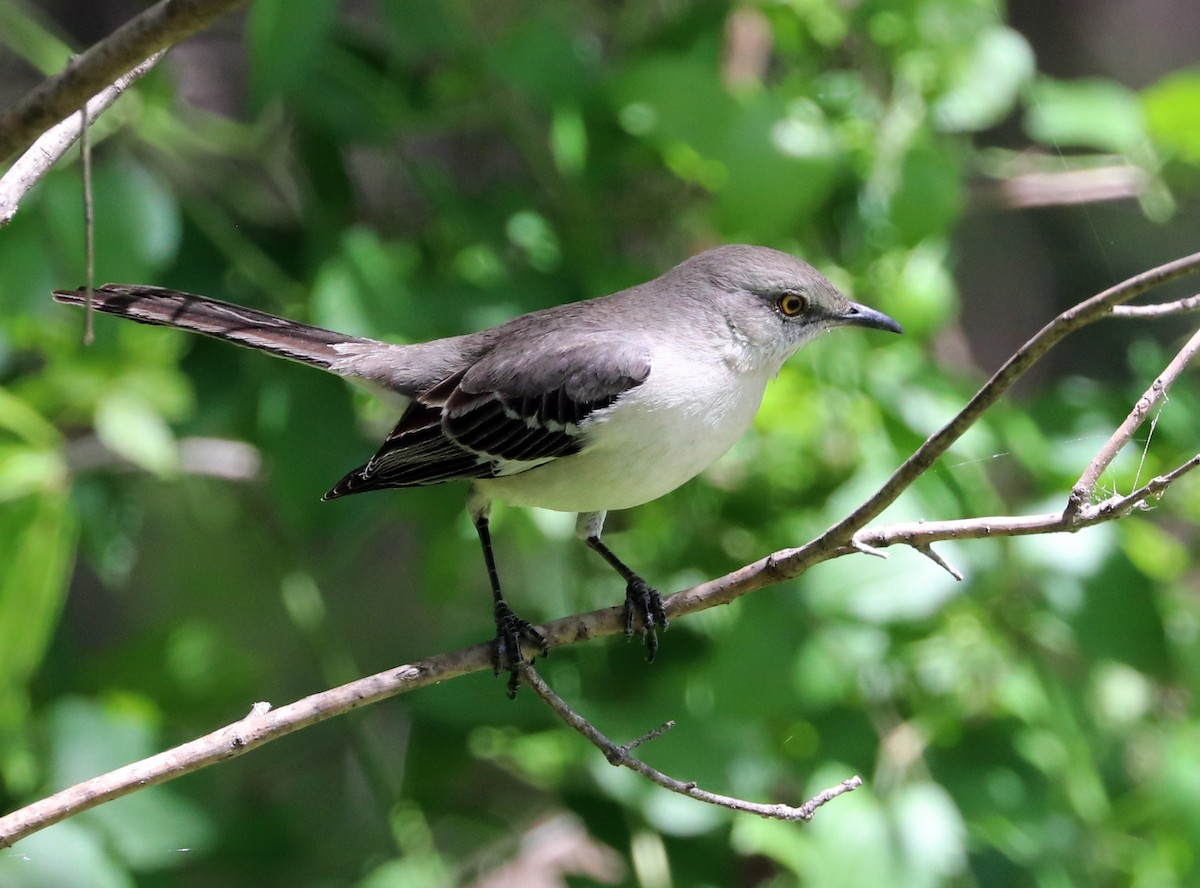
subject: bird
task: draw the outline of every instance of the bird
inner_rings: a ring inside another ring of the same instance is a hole
[[[396,344],[339,333],[203,296],[155,286],[122,284],[54,291],[54,299],[147,324],[181,328],[296,361],[400,395],[404,405],[399,420],[372,456],[325,492],[325,501],[384,488],[417,487],[461,480],[468,482],[467,510],[480,541],[491,590],[496,636],[492,657],[494,674],[509,673],[507,693],[515,697],[526,648],[543,655],[549,648],[543,634],[512,610],[502,592],[488,523],[494,501],[576,514],[576,535],[616,571],[627,586],[622,619],[627,636],[640,627],[650,661],[658,650],[658,633],[670,625],[661,594],[615,555],[601,538],[606,514],[656,500],[698,475],[729,450],[753,421],[769,381],[796,351],[830,328],[850,326],[902,333],[901,325],[884,313],[848,299],[814,267],[793,255],[765,247],[733,244],[714,247],[690,257],[657,278],[610,295],[533,311],[479,332],[411,344]]]

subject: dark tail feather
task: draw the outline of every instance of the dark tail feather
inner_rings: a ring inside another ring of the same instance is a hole
[[[147,324],[175,327],[210,336],[330,370],[343,354],[335,346],[348,343],[367,343],[371,341],[288,320],[263,312],[205,297],[153,286],[113,284],[95,288],[92,304],[96,310]],[[54,291],[54,298],[63,304],[86,305],[85,287],[74,291]]]

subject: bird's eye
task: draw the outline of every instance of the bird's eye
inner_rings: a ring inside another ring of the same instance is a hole
[[[807,299],[798,293],[792,292],[787,292],[778,297],[776,304],[780,313],[786,317],[794,317],[804,312],[807,307],[808,303]]]

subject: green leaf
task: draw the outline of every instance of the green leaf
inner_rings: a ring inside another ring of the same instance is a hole
[[[773,97],[754,96],[730,121],[727,143],[718,149],[717,158],[728,172],[728,180],[719,188],[718,223],[731,236],[742,236],[742,232],[754,232],[755,237],[782,236],[807,219],[832,191],[838,168],[838,142],[818,107],[806,101],[797,101],[785,106]]]
[[[1025,122],[1026,130],[1033,139],[1055,148],[1082,147],[1125,153],[1136,150],[1146,138],[1146,129],[1141,104],[1136,95],[1115,82],[1097,79],[1086,79],[1066,82],[1043,78],[1036,83],[1031,93],[1030,106]]]
[[[0,885],[24,888],[47,888],[51,886],[86,885],[90,888],[134,888],[134,878],[107,851],[105,838],[86,828],[72,819],[22,839],[18,851],[8,851],[0,855]]]
[[[587,132],[583,117],[578,108],[574,106],[556,108],[552,119],[550,131],[550,146],[555,165],[559,172],[564,175],[577,175],[585,168],[587,157]]]
[[[1141,92],[1149,135],[1164,152],[1190,164],[1200,165],[1200,70],[1192,69],[1171,74]]]
[[[47,311],[47,295],[50,290],[65,283],[56,277],[56,262],[31,262],[29,257],[43,255],[48,239],[44,223],[44,214],[39,211],[43,203],[42,194],[35,190],[27,198],[11,224],[4,228],[0,243],[0,311],[10,318],[15,318],[20,312],[43,317]],[[7,344],[4,335],[0,331],[0,369],[11,356],[5,353]],[[62,178],[51,173],[46,182],[55,182]]]
[[[966,862],[966,828],[961,815],[954,802],[944,788],[932,783],[916,783],[904,787],[889,800],[889,806],[898,830],[906,861],[916,873],[946,877],[962,872]]]
[[[1022,35],[1006,27],[994,27],[985,32],[975,44],[946,91],[933,104],[932,112],[936,125],[944,131],[957,132],[977,131],[998,124],[1012,109],[1020,92],[1033,76],[1036,70],[1033,52]]]
[[[881,294],[881,303],[886,311],[901,319],[907,334],[924,335],[942,328],[953,321],[957,313],[957,293],[953,278],[947,268],[945,244],[935,241],[926,241],[912,250],[892,252],[881,257],[872,269],[872,288]]]
[[[686,56],[659,56],[637,61],[627,67],[613,89],[612,97],[621,123],[631,135],[647,137],[660,146],[686,145],[702,158],[712,158],[723,146],[733,118],[737,116],[738,106],[719,83],[715,67],[709,59]]]
[[[95,418],[96,433],[108,448],[137,466],[160,475],[171,473],[178,468],[178,452],[173,434],[161,415],[154,410],[146,400],[127,390],[115,390],[102,396],[97,406]]]
[[[44,15],[28,15],[18,3],[0,2],[0,43],[10,51],[37,68],[45,75],[55,74],[69,62],[73,54],[71,48],[41,24],[48,20]]]
[[[261,0],[251,6],[248,16],[248,26],[253,92],[263,102],[277,98],[279,94],[300,89],[318,68],[313,64],[299,64],[298,60],[319,60],[336,23],[338,4],[322,0]]]
[[[572,25],[552,6],[546,6],[547,13],[522,17],[517,25],[491,39],[485,58],[488,67],[502,78],[524,98],[545,107],[576,103],[587,91],[593,53],[581,52],[586,43],[572,34]]]
[[[553,271],[559,264],[561,257],[558,239],[550,223],[541,215],[531,210],[522,210],[512,215],[508,220],[505,227],[507,236],[514,246],[523,252],[531,265],[538,270],[547,273]]]
[[[40,448],[57,447],[63,438],[58,430],[28,403],[5,389],[0,387],[0,428],[12,433],[27,443]]]
[[[891,198],[890,218],[900,242],[906,245],[916,245],[929,238],[936,237],[951,229],[965,202],[962,165],[955,153],[947,145],[916,147],[905,156],[896,190]]]
[[[0,727],[9,729],[20,726],[25,717],[27,684],[41,663],[58,622],[67,587],[76,538],[76,517],[66,489],[21,498],[5,504],[0,511],[0,623]]]
[[[31,448],[24,445],[11,446],[0,444],[0,502],[62,487],[68,470],[58,452]]]
[[[96,280],[146,280],[175,256],[182,234],[178,202],[163,179],[131,160],[123,159],[116,162],[97,165],[94,177]],[[65,256],[73,265],[72,275],[81,281],[83,273],[83,215],[78,181],[64,175],[47,179],[43,195],[46,220],[51,228],[47,235],[65,247]]]
[[[454,21],[456,10],[448,4],[432,3],[427,0],[389,0],[378,7],[378,13],[391,32],[399,53],[404,60],[417,60],[434,53],[449,52],[468,36],[463,28]]]
[[[383,337],[413,336],[413,318],[415,307],[406,281],[416,260],[412,245],[399,241],[383,241],[375,230],[356,226],[344,230],[338,252],[330,256],[315,275],[310,302],[313,321],[328,328],[357,335]]]
[[[1120,523],[1120,537],[1121,547],[1127,557],[1143,574],[1157,581],[1166,582],[1178,579],[1187,570],[1192,559],[1189,547],[1165,527],[1147,520],[1131,516]]]

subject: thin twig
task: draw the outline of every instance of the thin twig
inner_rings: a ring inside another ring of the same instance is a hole
[[[1110,312],[1110,316],[1116,318],[1158,318],[1192,312],[1200,309],[1200,293],[1169,302],[1144,305],[1115,305]]]
[[[1064,515],[1069,520],[1077,516],[1093,495],[1097,481],[1157,405],[1163,400],[1175,381],[1200,350],[1200,329],[1185,344],[1137,402],[1122,424],[1117,428],[1083,472],[1070,494]]]
[[[677,780],[630,755],[630,749],[639,743],[662,733],[661,729],[633,743],[623,746],[617,744],[575,711],[553,691],[530,665],[521,666],[521,677],[539,697],[570,727],[579,733],[600,750],[611,764],[629,768],[662,788],[716,806],[769,818],[791,821],[810,821],[817,809],[834,798],[861,786],[863,780],[856,776],[849,778],[836,786],[825,790],[798,808],[781,804],[760,804],[700,789],[695,782]]]
[[[983,413],[1000,399],[1025,372],[1067,335],[1109,314],[1112,306],[1127,301],[1156,286],[1200,270],[1200,253],[1195,253],[1133,277],[1063,312],[1040,330],[999,369],[956,416],[926,440],[896,471],[881,488],[860,507],[824,534],[818,541],[847,539],[880,514],[974,424]]]
[[[866,544],[855,538],[851,538],[850,544],[855,550],[863,554],[886,560],[890,557],[888,553],[879,549],[874,548]]]
[[[1066,517],[1063,512],[1056,512],[1018,516],[990,516],[942,521],[914,521],[872,527],[858,532],[856,539],[874,547],[906,545],[920,551],[934,543],[942,541],[1032,535],[1075,531],[1120,518],[1149,505],[1150,501],[1160,497],[1171,484],[1200,466],[1199,453],[1169,472],[1155,478],[1126,495],[1115,495],[1097,503],[1087,505],[1073,518]],[[848,553],[856,550],[848,544],[842,551]]]
[[[44,131],[75,112],[84,102],[152,55],[206,28],[219,17],[245,4],[249,0],[161,0],[85,51],[58,74],[45,80],[0,115],[0,164],[27,149]]]
[[[24,197],[81,136],[81,115],[72,114],[44,132],[22,156],[18,158],[0,180],[0,227],[7,225],[14,217]],[[164,51],[151,56],[99,92],[86,103],[86,118],[93,123],[120,95],[152,68],[163,57]]]
[[[90,125],[87,101],[80,110],[80,151],[82,175],[85,264],[85,327],[83,341],[85,345],[91,345],[94,341],[94,318],[93,305],[95,281],[95,258],[94,213],[90,140]]]
[[[922,544],[914,546],[914,549],[932,561],[952,576],[956,580],[961,582],[964,578],[963,573],[957,568],[951,564],[938,553],[928,544]],[[857,549],[861,548],[861,541],[856,540],[859,544],[854,547]]]
[[[648,732],[640,737],[621,746],[620,749],[626,754],[633,749],[643,744],[659,738],[675,727],[677,723],[673,720],[669,720],[658,727]]]

